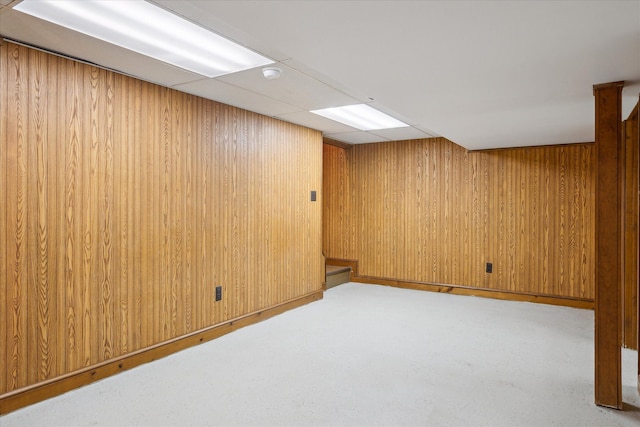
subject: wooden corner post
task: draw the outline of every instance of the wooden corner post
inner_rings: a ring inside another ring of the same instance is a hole
[[[595,229],[596,247],[595,318],[595,404],[622,410],[621,375],[622,314],[621,294],[622,288],[621,261],[622,257],[621,242],[621,195],[620,184],[622,169],[620,164],[622,149],[621,105],[623,82],[594,85],[595,109],[596,179],[596,225]]]

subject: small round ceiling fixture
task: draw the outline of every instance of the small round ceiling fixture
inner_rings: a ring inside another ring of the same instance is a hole
[[[282,72],[283,71],[279,68],[275,67],[266,67],[262,69],[262,71],[263,75],[266,79],[271,80],[279,78]]]

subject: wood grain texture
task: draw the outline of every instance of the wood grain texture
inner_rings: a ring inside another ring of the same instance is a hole
[[[292,300],[277,304],[269,308],[248,314],[151,346],[105,361],[99,364],[72,372],[4,395],[0,409],[0,415],[4,414],[105,378],[112,375],[128,370],[145,363],[151,362],[176,352],[217,338],[249,325],[257,323],[287,311],[315,301],[321,300],[323,296],[323,291],[316,291],[307,295],[303,295]]]
[[[621,357],[622,333],[622,283],[622,248],[621,217],[622,197],[621,184],[623,179],[621,108],[623,81],[594,86],[595,106],[595,128],[597,161],[596,166],[596,214],[595,233],[596,253],[595,314],[595,404],[622,410]]]
[[[6,390],[9,378],[9,347],[10,337],[8,333],[10,329],[8,315],[11,310],[11,305],[9,272],[11,269],[5,249],[0,252],[0,305],[1,309],[0,320],[0,364],[3,368],[0,372],[0,390]],[[8,181],[13,178],[8,174],[9,168],[7,157],[9,153],[8,114],[0,114],[0,194],[7,194],[8,188]],[[9,243],[8,236],[9,228],[7,218],[7,203],[1,203],[0,208],[0,247],[7,248]],[[9,106],[8,78],[0,78],[0,105]],[[9,64],[8,50],[0,48],[0,64]]]
[[[457,285],[417,282],[398,280],[379,278],[368,276],[351,276],[350,281],[367,284],[380,285],[409,289],[443,293],[447,293],[464,296],[471,296],[512,301],[518,301],[538,303],[583,309],[593,310],[595,301],[583,299],[533,294],[527,293],[503,291],[498,290]]]
[[[638,104],[623,124],[624,142],[624,153],[623,216],[622,220],[623,230],[623,317],[623,346],[638,350],[638,261],[639,257],[638,246],[638,218],[640,213],[638,209],[639,175],[639,152],[640,148],[638,110]]]
[[[594,147],[590,144],[470,152],[442,138],[357,145],[349,149],[324,145],[324,167],[323,248],[326,257],[358,260],[359,275],[399,281],[459,285],[510,292],[594,300]],[[493,274],[485,273],[485,262],[493,263]]]
[[[2,249],[0,256],[0,403],[3,395],[97,365],[185,335],[319,291],[324,278],[321,223],[322,145],[321,133],[10,43],[0,46],[0,241]],[[214,302],[214,286],[223,286],[223,301]],[[309,191],[318,190],[318,202],[310,202]]]

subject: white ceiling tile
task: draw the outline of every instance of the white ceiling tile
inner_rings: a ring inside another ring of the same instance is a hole
[[[424,133],[428,135],[428,137],[439,137],[440,135],[432,130],[430,129],[428,129],[422,126],[414,126],[418,129]]]
[[[374,143],[379,142],[386,142],[390,141],[389,139],[375,135],[369,132],[361,131],[356,132],[340,133],[333,134],[329,134],[323,135],[328,138],[347,143],[352,144]]]
[[[278,79],[268,80],[262,74],[262,67],[218,77],[218,80],[270,97],[275,98],[304,110],[309,110],[355,104],[359,102],[355,99],[350,97],[328,85],[291,68],[283,64],[272,64],[283,71]]]
[[[197,81],[173,86],[174,89],[193,94],[227,104],[272,117],[287,113],[297,112],[301,110],[299,108],[269,97],[261,95],[245,89],[225,83],[216,79],[203,79]]]
[[[357,93],[351,88],[347,87],[341,83],[332,79],[329,77],[320,73],[312,68],[294,58],[290,58],[282,62],[294,69],[298,70],[306,75],[323,82],[328,85],[346,94],[356,100],[356,103],[368,103],[374,101],[374,98],[369,97],[367,93]]]
[[[373,134],[394,141],[429,138],[433,136],[413,127],[401,127],[403,128],[398,128],[375,130],[369,132]]]

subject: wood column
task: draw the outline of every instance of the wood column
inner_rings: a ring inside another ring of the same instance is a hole
[[[622,219],[623,223],[622,229],[623,235],[623,272],[622,285],[623,323],[622,340],[623,348],[638,350],[638,320],[637,315],[638,307],[637,303],[638,293],[638,197],[639,183],[638,179],[639,163],[639,152],[640,144],[638,140],[638,104],[623,123],[622,130],[623,134],[624,168],[623,199]]]
[[[595,404],[618,409],[622,409],[621,382],[622,307],[621,300],[621,262],[622,258],[621,243],[621,177],[622,169],[620,163],[622,151],[621,104],[623,82],[594,85],[595,107],[595,138],[597,158],[596,209],[596,278],[595,301]]]
[[[637,349],[640,355],[640,254],[637,260],[636,269],[636,278],[638,279],[636,291],[636,304],[637,314],[636,319],[637,323],[636,336]],[[638,149],[640,150],[640,96],[637,105],[636,103],[635,112],[635,121],[632,128],[633,138]],[[638,376],[637,381],[637,390],[640,395],[640,357],[638,357],[638,368],[637,372]],[[638,206],[638,211],[640,216],[640,206]],[[638,165],[638,169],[640,172],[640,165]],[[640,201],[640,190],[638,197]],[[640,241],[637,246],[640,248]],[[640,224],[640,218],[639,216],[638,221]],[[638,237],[640,238],[640,233],[638,233]],[[640,189],[640,181],[638,185]]]
[[[640,151],[640,95],[638,102],[626,122],[625,136],[630,139],[630,144],[636,148],[636,151]],[[636,337],[636,348],[640,353],[640,250],[637,250],[635,264],[636,272],[635,276],[636,282],[635,303],[636,315],[635,319],[636,323],[636,327],[635,331]],[[637,173],[634,177],[636,186],[639,190],[638,197],[636,201],[640,203],[640,177]],[[640,395],[640,357],[638,358],[637,383],[637,390]],[[637,203],[635,212],[636,216],[636,227],[640,222],[640,205]],[[640,171],[640,154],[635,158],[636,164],[636,171]],[[640,233],[636,231],[636,238],[640,239]],[[636,248],[640,248],[640,240],[638,240]]]

